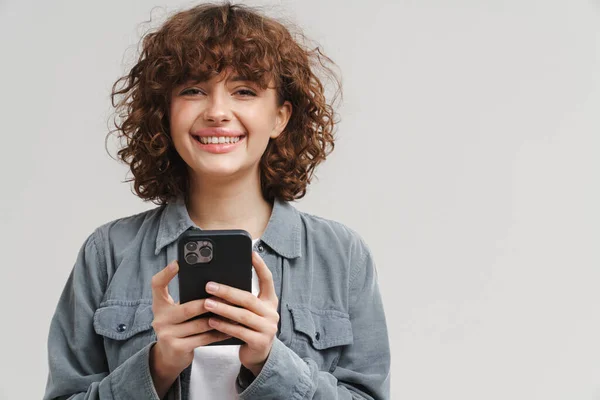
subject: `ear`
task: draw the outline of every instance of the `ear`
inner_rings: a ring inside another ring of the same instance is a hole
[[[277,138],[284,130],[288,123],[292,113],[292,104],[286,100],[283,105],[279,107],[276,115],[275,124],[271,133],[270,137],[273,139]]]

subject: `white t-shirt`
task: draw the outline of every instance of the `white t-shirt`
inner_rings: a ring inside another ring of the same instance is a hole
[[[190,400],[210,400],[214,399],[225,400],[233,400],[239,398],[235,386],[235,381],[239,372],[241,364],[239,360],[239,345],[228,345],[226,346],[210,346],[198,347],[194,351],[190,381]],[[258,279],[254,268],[252,268],[252,294],[258,295],[259,288]],[[256,239],[252,241],[253,247],[259,239]]]

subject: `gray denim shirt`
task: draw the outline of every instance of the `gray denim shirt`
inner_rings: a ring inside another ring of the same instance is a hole
[[[390,387],[390,351],[385,317],[372,255],[364,241],[353,231],[342,224],[300,212],[288,202],[276,200],[266,230],[255,247],[271,270],[279,303],[280,327],[270,353],[262,370],[256,378],[242,366],[235,384],[241,399],[388,399]],[[179,200],[145,212],[110,222],[96,229],[83,244],[59,301],[50,326],[48,343],[49,373],[44,399],[159,399],[153,384],[149,368],[149,350],[157,340],[153,328],[151,277],[177,257],[176,241],[186,229],[199,229],[191,220],[183,201]],[[179,376],[166,395],[168,399],[188,399],[191,365]],[[169,292],[176,302],[179,298],[177,276],[169,283]]]

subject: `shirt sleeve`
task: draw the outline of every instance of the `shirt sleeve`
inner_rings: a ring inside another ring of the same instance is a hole
[[[109,373],[108,365],[103,343],[103,338],[93,330],[93,316],[101,301],[106,289],[107,281],[106,264],[98,244],[101,238],[97,229],[93,234],[89,236],[79,251],[76,261],[61,295],[50,325],[48,340],[48,364],[49,370],[44,400],[55,399],[149,399],[160,400],[154,387],[149,368],[149,355],[153,342],[147,345]],[[167,394],[166,399],[180,399],[179,378]]]
[[[276,338],[270,353],[259,375],[253,379],[251,373],[242,369],[235,384],[241,400],[262,399],[325,399],[329,400],[342,399],[390,399],[390,349],[385,316],[374,263],[369,249],[364,244],[359,260],[351,277],[350,292],[350,316],[354,340],[352,344],[344,347],[336,368],[332,372],[320,371],[316,362],[309,358],[302,358]]]

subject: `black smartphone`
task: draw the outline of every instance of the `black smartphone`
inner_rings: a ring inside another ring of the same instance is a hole
[[[250,292],[252,288],[252,240],[250,234],[244,230],[203,230],[193,229],[187,231],[180,236],[177,246],[179,269],[179,295],[181,304],[194,300],[206,298],[213,296],[205,291],[206,284],[210,281],[227,285]],[[234,337],[221,341],[215,342],[209,345],[238,345],[244,342]],[[202,318],[209,318],[215,314],[208,312],[191,319]]]

